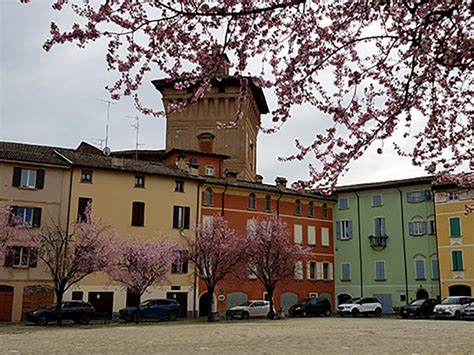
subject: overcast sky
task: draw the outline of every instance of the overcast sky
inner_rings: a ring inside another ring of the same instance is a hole
[[[71,44],[55,47],[47,54],[42,48],[43,41],[48,37],[50,20],[69,26],[75,19],[66,13],[51,10],[50,1],[39,0],[24,6],[15,0],[0,0],[1,22],[1,37],[0,140],[68,147],[77,147],[82,140],[100,146],[100,139],[105,138],[106,104],[97,99],[109,99],[104,87],[114,81],[114,75],[107,72],[104,56],[104,43],[95,43],[82,50]],[[276,176],[285,176],[289,182],[308,178],[309,158],[302,162],[283,163],[277,161],[277,157],[295,153],[294,139],[299,138],[305,143],[309,143],[322,127],[321,118],[311,107],[300,107],[293,110],[293,117],[277,135],[265,135],[260,133],[258,143],[258,171],[267,183],[273,183]],[[376,153],[379,143],[370,148],[364,157],[351,164],[350,169],[340,180],[340,184],[347,184],[397,179],[426,175],[422,169],[411,166],[409,159],[398,157],[387,141],[383,156]],[[135,145],[135,131],[131,126],[134,122],[129,116],[139,115],[130,100],[123,99],[111,107],[109,146],[113,149],[133,149]],[[140,142],[142,149],[163,149],[165,144],[165,120],[141,116]],[[156,108],[161,108],[161,97],[149,82],[140,91],[144,102]],[[274,94],[269,90],[266,95],[271,110],[275,108]],[[151,73],[149,80],[160,77]],[[269,122],[264,116],[262,121]]]

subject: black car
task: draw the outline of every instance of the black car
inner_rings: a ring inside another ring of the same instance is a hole
[[[127,307],[119,310],[120,318],[127,322],[133,321],[138,323],[142,320],[147,319],[157,319],[176,320],[178,316],[181,312],[181,308],[177,301],[173,299],[151,299],[145,301],[138,306]]]
[[[289,308],[289,315],[293,317],[308,316],[317,316],[322,315],[329,316],[332,314],[330,301],[325,298],[321,298],[313,297],[299,301],[299,303],[294,305]]]
[[[89,302],[79,301],[67,301],[62,303],[62,320],[71,320],[78,324],[88,324],[90,320],[91,314],[95,312],[94,307]],[[33,322],[37,325],[47,325],[48,322],[57,321],[58,313],[56,309],[56,305],[53,305],[45,309],[40,309],[29,312],[25,314],[25,319],[28,321]]]
[[[439,304],[439,301],[435,299],[424,299],[422,300],[418,300],[412,301],[409,305],[405,306],[400,309],[400,316],[405,319],[409,317],[424,318],[429,318],[433,314],[433,310],[436,305]]]

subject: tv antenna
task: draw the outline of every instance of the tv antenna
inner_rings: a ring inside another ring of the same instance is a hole
[[[139,134],[140,122],[140,118],[137,116],[125,116],[128,118],[134,119],[135,121],[135,123],[130,125],[135,129],[136,133],[135,144],[135,159],[138,160],[138,152],[139,146],[141,146],[144,144],[140,144],[139,141]]]
[[[111,105],[115,105],[116,103],[110,100],[100,99],[96,99],[99,101],[103,102],[107,104],[107,111],[105,139],[105,146],[103,150],[103,151],[105,155],[109,155],[111,150],[110,149],[108,145],[109,127],[110,111],[110,107]]]
[[[106,140],[102,138],[98,138],[92,137],[94,138],[91,138],[94,144],[99,145],[101,149],[103,149],[103,145],[105,141]]]

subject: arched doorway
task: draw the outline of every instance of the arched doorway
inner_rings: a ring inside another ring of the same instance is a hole
[[[14,289],[12,286],[2,285],[0,285],[0,322],[10,322],[11,320]]]
[[[287,292],[280,295],[280,303],[281,307],[285,313],[287,313],[290,307],[298,303],[298,297],[295,293]]]
[[[229,309],[235,306],[237,306],[245,302],[247,302],[248,298],[247,294],[246,293],[238,292],[232,292],[227,295],[227,299],[226,308]]]
[[[337,301],[338,305],[343,304],[352,299],[352,297],[351,295],[346,293],[342,293],[337,296]]]
[[[210,298],[207,292],[205,292],[200,296],[199,301],[199,317],[207,317],[208,313],[208,305],[210,301]],[[216,300],[214,295],[214,299],[212,307],[212,308],[213,313],[216,309]]]
[[[449,296],[472,296],[472,294],[471,287],[467,285],[453,285],[449,287]]]
[[[419,289],[416,294],[416,298],[417,300],[428,299],[429,297],[429,296],[428,292],[424,289]]]

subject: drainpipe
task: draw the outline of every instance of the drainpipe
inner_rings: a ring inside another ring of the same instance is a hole
[[[279,216],[279,204],[281,197],[282,199],[283,194],[284,193],[280,192],[280,195],[277,200],[277,216]]]
[[[69,231],[69,225],[71,209],[72,188],[73,182],[73,176],[74,168],[75,167],[71,166],[70,174],[69,189],[68,204],[67,208],[67,212],[66,231],[65,229],[66,236],[68,235]]]
[[[438,242],[437,223],[437,216],[435,199],[435,195],[434,191],[432,191],[432,195],[433,195],[432,199],[434,208],[435,234],[435,238],[436,254],[437,260],[438,278],[439,296],[441,300],[442,298],[441,279],[440,268],[439,251],[438,246]]]
[[[222,194],[221,205],[221,216],[224,217],[224,212],[225,208],[224,201],[225,203],[224,196],[228,188],[228,184],[226,182],[224,190]]]
[[[194,275],[193,296],[193,318],[196,318],[197,314],[196,309],[197,286],[197,278],[196,267],[194,267]],[[200,196],[201,194],[200,189],[204,181],[200,181],[197,188],[197,192],[196,219],[196,226],[199,222],[200,208]],[[195,239],[197,236],[197,229],[195,232]]]
[[[401,214],[401,221],[402,229],[401,227],[402,234],[402,238],[403,254],[404,262],[405,284],[405,294],[406,304],[410,303],[409,302],[408,295],[408,282],[407,261],[406,252],[405,231],[404,211],[403,206],[403,196],[402,192],[399,188],[395,188],[399,191],[400,200]]]
[[[362,252],[361,231],[360,210],[360,203],[359,196],[357,192],[355,192],[355,193],[357,200],[357,217],[358,237],[359,257],[360,277],[360,297],[363,297],[363,267]]]

